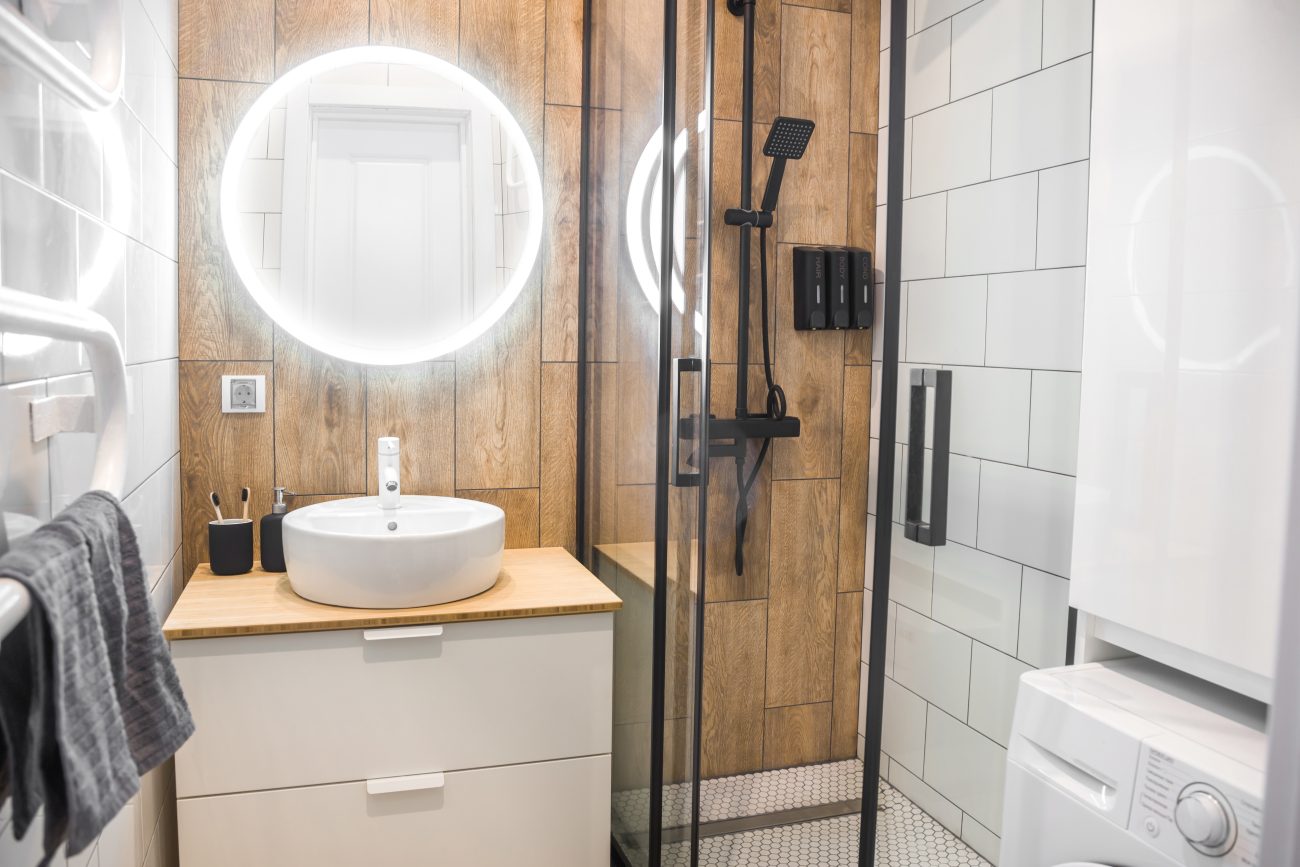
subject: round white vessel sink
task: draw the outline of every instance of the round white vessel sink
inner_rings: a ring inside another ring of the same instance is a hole
[[[378,497],[359,497],[310,505],[288,513],[283,522],[283,544],[289,582],[296,594],[316,602],[355,608],[404,608],[439,604],[478,594],[493,586],[499,574],[504,544],[504,512],[496,506],[475,501],[444,497],[403,495],[398,509],[380,510]]]

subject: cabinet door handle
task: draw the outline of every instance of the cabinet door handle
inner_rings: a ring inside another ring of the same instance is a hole
[[[904,510],[906,538],[928,546],[946,545],[946,528],[948,491],[952,387],[952,370],[918,369],[911,370],[908,454]],[[930,522],[923,521],[924,472],[927,387],[935,387],[935,404],[930,496]]]
[[[398,627],[363,630],[363,638],[367,641],[376,641],[402,639],[441,637],[444,628],[440,625],[417,625],[406,627]]]
[[[425,774],[371,779],[366,782],[367,791],[368,795],[378,795],[405,792],[431,790],[443,788],[444,784],[444,774],[440,772]]]

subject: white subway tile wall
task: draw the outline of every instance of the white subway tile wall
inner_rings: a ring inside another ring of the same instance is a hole
[[[909,5],[899,384],[890,608],[884,745],[890,782],[989,860],[997,863],[1004,764],[1018,680],[1023,671],[1064,663],[1078,426],[1089,165],[1092,1],[1076,0],[912,0]],[[947,545],[930,549],[907,540],[901,528],[908,428],[908,374],[922,365],[954,371]],[[869,545],[876,534],[875,468],[879,457],[878,388],[872,418]],[[881,120],[888,121],[889,2],[882,2]],[[877,279],[884,279],[885,182],[878,195]],[[873,381],[879,382],[883,340],[878,320]],[[881,175],[886,175],[888,127],[880,129]],[[869,556],[864,585],[874,584]]]
[[[84,111],[11,61],[0,59],[0,283],[10,288],[85,304],[104,315],[118,330],[128,367],[129,447],[124,508],[135,526],[155,607],[161,619],[169,612],[180,584],[177,272],[177,5],[176,0],[123,0],[127,71],[121,101],[101,114]],[[0,507],[11,526],[46,521],[87,489],[93,462],[94,434],[63,434],[32,444],[28,405],[33,397],[91,392],[86,355],[74,344],[3,334],[0,341]],[[173,771],[170,763],[144,777],[140,790],[89,849],[54,862],[71,867],[163,867],[177,863]],[[38,860],[40,827],[16,842],[7,813],[0,816],[0,865],[30,865]]]

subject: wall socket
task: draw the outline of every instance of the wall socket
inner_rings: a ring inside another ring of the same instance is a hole
[[[222,375],[221,380],[222,413],[265,413],[265,375]]]

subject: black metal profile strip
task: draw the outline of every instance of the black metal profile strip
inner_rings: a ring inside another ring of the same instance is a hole
[[[888,126],[886,251],[883,358],[882,363],[878,459],[875,548],[873,554],[873,572],[870,645],[868,655],[867,705],[863,770],[863,798],[858,857],[859,867],[874,867],[878,822],[880,757],[884,710],[885,670],[893,512],[894,455],[896,440],[903,205],[904,138],[902,134],[905,119],[907,34],[907,0],[890,0],[890,81]]]
[[[671,440],[678,433],[672,429],[671,369],[673,322],[672,282],[674,265],[674,239],[673,226],[675,187],[674,166],[676,118],[676,0],[664,0],[661,151],[661,188],[659,290],[658,378],[656,400],[656,455],[653,559],[654,565],[650,742],[649,867],[660,867],[662,855],[666,659],[667,649],[667,570],[669,519],[668,499],[669,495]]]
[[[703,60],[704,64],[702,85],[703,115],[707,120],[701,132],[698,153],[700,196],[700,256],[698,305],[704,324],[699,351],[703,364],[700,400],[700,430],[703,444],[707,444],[711,435],[708,408],[711,404],[711,379],[708,361],[710,357],[711,246],[712,192],[711,176],[712,156],[715,2],[702,0],[706,9]],[[690,820],[690,867],[698,867],[699,859],[702,746],[702,716],[704,657],[705,603],[707,598],[708,514],[707,508],[710,462],[706,457],[701,460],[697,513],[696,565],[697,583],[695,602],[694,692],[691,709],[693,716],[691,778],[692,784]]]
[[[576,385],[575,553],[579,560],[588,566],[593,565],[587,549],[587,450],[589,417],[588,408],[588,360],[589,272],[587,251],[590,240],[590,176],[591,92],[592,0],[583,0],[583,42],[582,65],[580,167],[578,278],[578,309]]]
[[[755,0],[728,0],[728,7],[732,14],[743,19],[741,155],[740,153],[740,209],[747,210],[752,207],[752,175],[755,19]],[[735,406],[737,419],[748,416],[748,379],[751,247],[751,225],[740,225],[738,247],[737,304],[738,314],[736,389]]]

